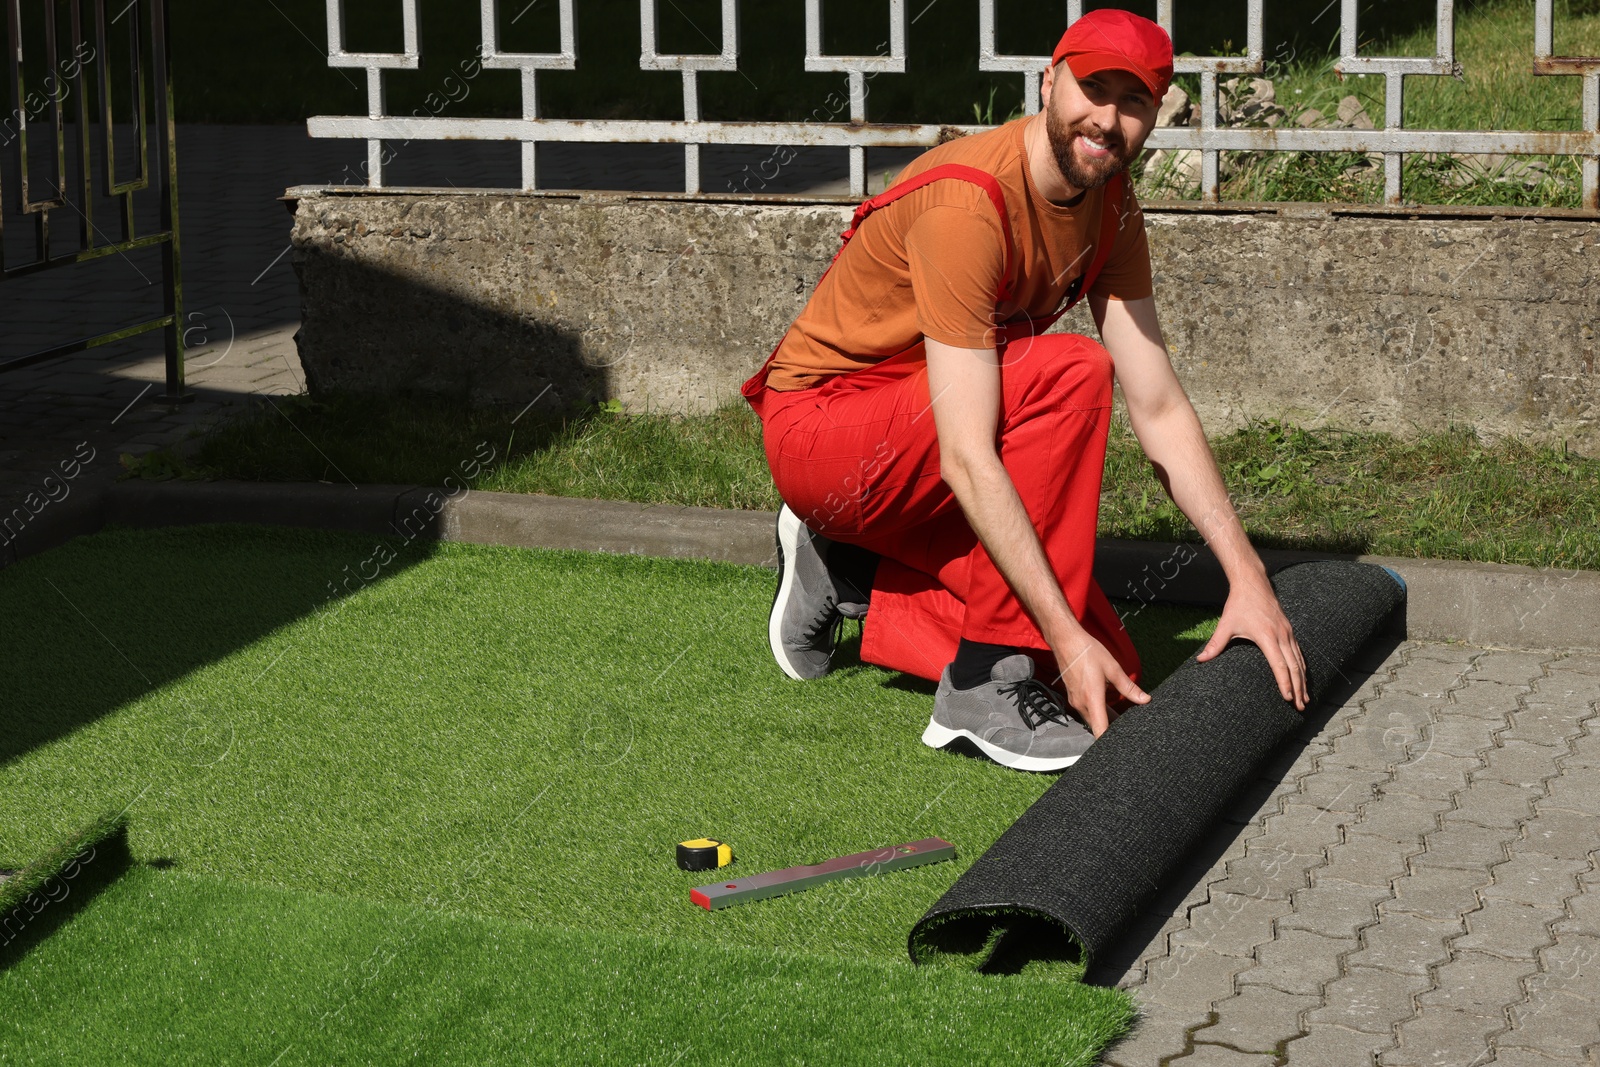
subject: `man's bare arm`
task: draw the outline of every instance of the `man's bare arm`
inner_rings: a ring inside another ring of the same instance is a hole
[[[1118,301],[1091,296],[1091,307],[1113,361],[1134,432],[1169,495],[1200,532],[1228,576],[1230,591],[1218,629],[1197,658],[1203,662],[1217,656],[1234,636],[1243,636],[1259,645],[1273,669],[1282,695],[1303,710],[1308,699],[1304,658],[1261,562],[1234,510],[1200,422],[1172,368],[1156,316],[1153,299]]]
[[[1069,699],[1097,737],[1107,727],[1106,686],[1141,704],[1149,698],[1123,671],[1109,652],[1084,629],[1073,614],[1019,496],[998,455],[995,444],[1001,403],[1001,384],[998,356],[994,349],[963,349],[926,339],[930,395],[940,450],[941,472],[977,535],[1011,588],[1039,625],[1061,668]]]

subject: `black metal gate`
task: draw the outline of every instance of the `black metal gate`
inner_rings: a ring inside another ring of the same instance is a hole
[[[162,329],[165,337],[165,392],[157,399],[170,404],[193,398],[184,390],[181,287],[176,148],[168,17],[163,0],[37,0],[29,5],[29,35],[24,35],[22,0],[5,0],[8,110],[0,145],[15,156],[16,192],[0,189],[0,228],[6,216],[32,217],[35,254],[26,262],[7,263],[0,243],[0,281],[152,246],[161,248],[163,301],[162,315],[1,360],[0,371],[11,370]],[[137,149],[136,169],[131,178],[119,181],[112,101],[123,91]],[[48,116],[49,139],[45,146],[49,153],[44,195],[30,179],[28,123]],[[139,235],[135,223],[134,194],[149,189],[154,172],[160,219],[156,231]],[[95,180],[98,174],[100,196],[118,202],[120,239],[108,239],[94,223]],[[75,250],[52,250],[52,212],[60,212],[78,232]],[[126,34],[126,72],[111,72],[107,30]],[[85,36],[84,7],[91,9],[93,39]],[[75,158],[75,181],[68,181],[68,143]],[[60,32],[63,13],[71,36],[64,43]],[[70,125],[65,99],[76,101]],[[113,83],[126,75],[122,90]]]

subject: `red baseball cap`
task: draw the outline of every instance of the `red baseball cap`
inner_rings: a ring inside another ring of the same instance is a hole
[[[1173,76],[1173,48],[1168,34],[1155,22],[1123,10],[1106,8],[1087,12],[1069,26],[1052,54],[1052,66],[1065,58],[1074,77],[1081,78],[1109,69],[1126,71],[1138,77],[1150,90],[1158,104],[1164,96]]]

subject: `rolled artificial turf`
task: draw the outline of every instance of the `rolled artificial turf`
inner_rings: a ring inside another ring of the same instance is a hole
[[[716,563],[393,541],[282,529],[198,527],[98,534],[0,571],[0,612],[31,621],[8,634],[0,692],[0,867],[20,868],[101,811],[126,809],[132,860],[232,886],[586,935],[645,938],[694,953],[759,950],[835,968],[867,964],[905,971],[904,931],[1051,781],[925,747],[918,740],[931,706],[930,686],[854,663],[817,682],[794,684],[773,666],[765,638],[772,572]],[[675,843],[707,835],[732,843],[740,875],[807,863],[935,834],[957,844],[957,860],[708,913],[688,900],[705,875],[675,868]],[[999,996],[1038,996],[1050,1015],[1014,1014],[991,1024],[993,1048],[1036,1047],[1065,1062],[1090,1062],[1123,1027],[1132,1003],[1124,993],[1070,981],[1080,972],[1065,964],[943,989],[957,1015]],[[766,986],[736,967],[718,1013],[769,1000],[792,1016],[854,1032],[850,1015],[879,994],[835,998],[815,984]],[[1209,612],[1146,607],[1129,621],[1152,685],[1210,634]],[[364,955],[329,938],[308,940],[269,980],[323,1012],[336,1008],[317,975],[358,971]],[[416,1019],[384,1021],[384,993],[354,985],[375,1049],[432,1026],[426,1005],[453,996],[423,961],[401,972]],[[193,990],[130,1018],[135,1036],[210,1026],[215,1014]],[[99,967],[105,1000],[149,1005],[147,972]],[[501,999],[484,1008],[483,1027],[555,1027],[557,1014],[530,1014]],[[239,911],[241,955],[271,956],[280,933]],[[499,959],[497,970],[565,975],[535,954]],[[596,1045],[635,1049],[621,1008]],[[33,994],[13,984],[0,1017],[27,1016]],[[161,948],[149,941],[108,943],[106,960]],[[623,974],[635,959],[621,948],[594,968]],[[44,959],[93,907],[27,956]],[[96,951],[81,942],[73,965],[97,974]]]
[[[1239,641],[1203,665],[1190,658],[1153,692],[1150,702],[1117,719],[1102,737],[966,871],[914,926],[908,944],[913,960],[985,966],[997,957],[1080,949],[1087,959],[1104,951],[1132,917],[1209,834],[1231,798],[1256,776],[1263,762],[1301,726],[1304,716],[1282,697],[1271,667],[1257,645]],[[1404,585],[1384,568],[1359,563],[1315,562],[1285,568],[1271,579],[1306,661],[1311,699],[1327,694],[1347,664],[1404,601]]]

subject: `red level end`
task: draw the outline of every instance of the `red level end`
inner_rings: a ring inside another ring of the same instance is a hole
[[[711,910],[711,903],[709,898],[698,889],[691,889],[690,896],[693,903],[698,905],[707,910]]]

